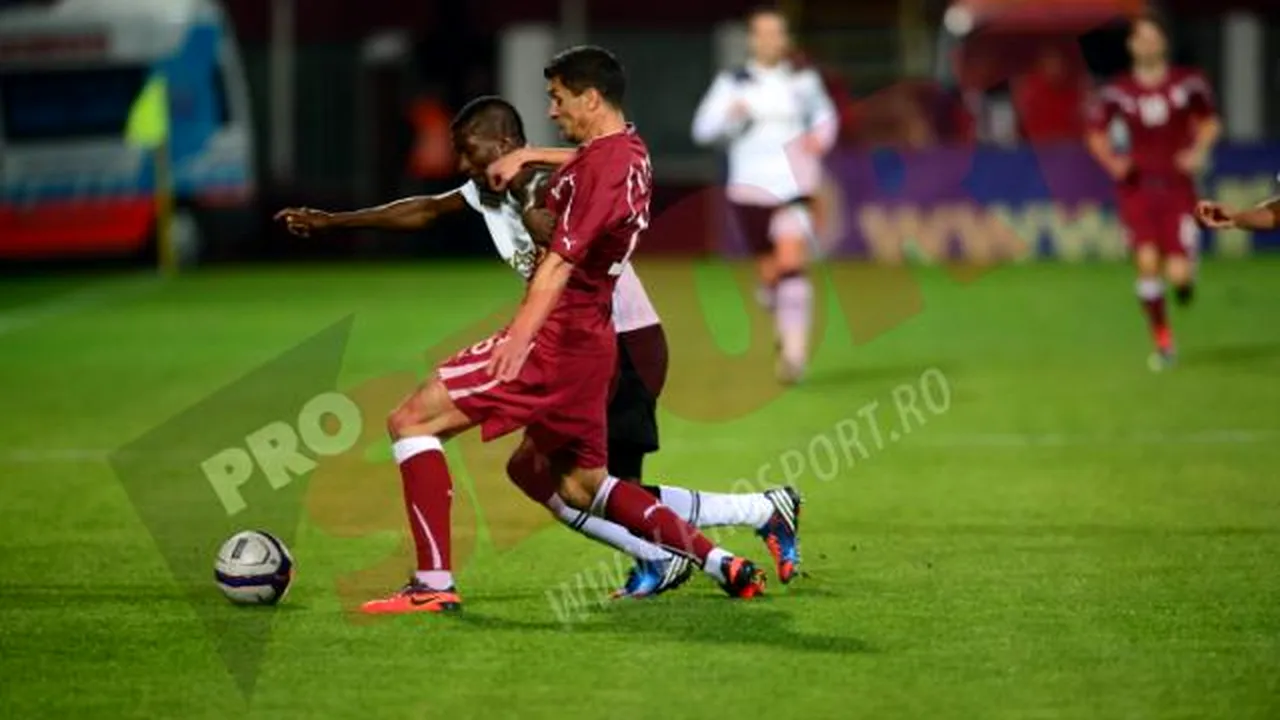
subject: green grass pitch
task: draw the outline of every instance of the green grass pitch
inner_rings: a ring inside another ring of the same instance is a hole
[[[301,573],[284,605],[264,611],[230,609],[212,584],[212,556],[223,537],[188,533],[199,520],[175,504],[165,532],[154,532],[109,461],[112,452],[180,416],[336,322],[353,318],[336,385],[346,389],[392,374],[411,378],[426,373],[425,352],[515,302],[520,287],[499,264],[212,269],[163,283],[136,276],[9,279],[0,284],[0,529],[0,717],[700,718],[724,715],[819,718],[1275,718],[1280,706],[1280,261],[1208,262],[1194,308],[1171,310],[1182,363],[1169,373],[1147,371],[1147,333],[1133,297],[1131,271],[1123,265],[1030,265],[969,274],[832,265],[822,269],[823,338],[807,384],[783,393],[773,387],[759,312],[737,291],[745,266],[644,261],[639,266],[672,334],[673,366],[663,411],[663,448],[646,466],[649,479],[717,491],[793,477],[807,497],[801,539],[807,575],[755,602],[731,602],[702,577],[676,593],[646,602],[598,603],[611,554],[509,502],[467,499],[484,479],[459,471],[456,518],[468,518],[461,616],[356,621],[344,611],[343,579],[393,559],[402,538],[385,441],[368,448],[359,484],[338,490],[336,507],[316,508],[304,477],[279,492],[300,509],[296,528],[271,527],[292,538]],[[197,586],[176,578],[161,550],[185,542]],[[209,438],[244,435],[233,406],[207,418]],[[765,559],[760,541],[742,531],[721,535],[730,548]],[[249,670],[218,651],[229,643],[263,650]],[[333,523],[347,510],[379,517],[342,533]],[[190,467],[141,479],[163,493]],[[251,502],[269,502],[270,485],[254,476]],[[367,498],[392,499],[381,510],[360,505]],[[366,421],[380,424],[385,401]]]

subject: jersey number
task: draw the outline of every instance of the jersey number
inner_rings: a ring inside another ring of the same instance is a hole
[[[1148,127],[1155,127],[1165,125],[1169,119],[1170,109],[1167,100],[1162,96],[1144,96],[1138,100],[1139,114],[1144,125]]]
[[[634,228],[629,241],[627,250],[622,259],[612,264],[609,269],[608,274],[615,277],[622,274],[637,246],[640,235],[649,225],[649,206],[648,189],[651,185],[651,170],[647,158],[642,163],[632,166],[629,170],[627,198],[631,214],[628,221]]]

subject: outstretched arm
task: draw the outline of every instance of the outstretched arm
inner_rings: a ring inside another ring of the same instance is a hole
[[[1280,196],[1267,200],[1250,209],[1238,211],[1216,202],[1202,201],[1197,205],[1197,217],[1204,226],[1214,229],[1235,229],[1255,231],[1268,231],[1280,229]]]
[[[460,190],[455,190],[441,195],[409,197],[378,206],[346,212],[329,212],[308,208],[287,208],[276,214],[275,219],[284,223],[289,232],[300,237],[308,237],[312,232],[343,228],[361,228],[391,230],[414,230],[426,227],[441,215],[461,210],[467,206]]]

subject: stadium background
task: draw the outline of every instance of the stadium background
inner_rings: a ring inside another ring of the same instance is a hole
[[[693,146],[688,121],[714,70],[740,60],[744,49],[742,17],[750,2],[717,0],[688,7],[662,2],[639,6],[581,0],[465,3],[319,0],[306,4],[229,0],[224,4],[241,47],[249,92],[257,178],[252,215],[231,227],[205,229],[205,260],[487,254],[479,220],[450,221],[418,237],[343,233],[323,243],[291,241],[270,223],[270,209],[298,203],[342,209],[380,202],[392,196],[454,188],[440,120],[478,93],[510,95],[527,117],[533,142],[555,142],[536,80],[523,77],[547,50],[582,40],[615,48],[632,72],[631,111],[653,150],[657,183],[656,212],[682,201],[689,232],[649,237],[644,253],[708,254],[736,248],[719,226],[712,188],[722,169],[715,152]],[[1108,186],[1073,135],[1055,127],[1041,132],[1042,116],[1071,106],[1070,100],[1011,92],[1034,80],[1041,51],[1056,46],[1070,71],[1094,84],[1124,67],[1123,31],[1115,21],[1139,5],[1128,0],[976,3],[980,29],[963,39],[944,30],[945,2],[930,0],[862,4],[814,1],[790,4],[800,50],[820,67],[842,112],[841,142],[830,163],[825,245],[838,256],[896,259],[917,225],[931,226],[947,239],[917,251],[921,259],[1044,255],[1074,258],[1123,256]],[[1237,202],[1265,194],[1273,187],[1280,154],[1272,131],[1280,125],[1276,63],[1268,61],[1279,39],[1260,2],[1235,2],[1226,7],[1175,1],[1155,4],[1169,18],[1176,58],[1203,67],[1219,92],[1227,132],[1202,182],[1204,191]],[[1221,240],[1206,236],[1209,251],[1239,256],[1274,244],[1277,239],[1229,233]],[[5,188],[12,211],[31,201],[23,177],[11,172]],[[1000,225],[1015,227],[1024,248],[999,247]],[[867,236],[877,211],[894,210],[875,237]],[[968,240],[959,237],[976,224],[987,229]]]
[[[628,4],[573,2],[415,3],[408,12],[395,2],[344,3],[333,0],[298,11],[296,113],[286,132],[295,149],[285,171],[273,173],[268,152],[261,155],[269,206],[307,202],[324,207],[370,204],[397,194],[450,188],[452,180],[418,181],[407,173],[415,130],[409,120],[411,102],[432,97],[451,110],[479,92],[512,94],[530,122],[533,141],[554,142],[535,83],[518,76],[538,61],[511,55],[585,40],[615,48],[632,72],[631,111],[653,150],[658,191],[656,211],[697,194],[704,226],[684,236],[648,238],[645,253],[707,253],[725,249],[724,233],[716,232],[713,197],[702,192],[721,172],[716,154],[692,145],[688,121],[713,72],[742,56],[741,15],[752,3],[718,0],[689,7],[674,3]],[[1072,139],[1040,139],[1034,145],[999,115],[1013,83],[1028,74],[1039,46],[1060,43],[1099,80],[1124,68],[1123,31],[1106,21],[1133,9],[1133,2],[985,3],[978,10],[1006,20],[960,42],[943,31],[944,2],[848,3],[818,1],[792,3],[799,48],[819,64],[842,111],[841,145],[830,164],[829,193],[842,199],[839,226],[829,228],[827,241],[853,257],[869,254],[859,226],[859,209],[885,201],[925,216],[958,202],[984,218],[1012,209],[1036,216],[1013,225],[1040,254],[1057,255],[1064,236],[1074,248],[1066,256],[1123,255],[1117,227],[1109,214],[1088,232],[1067,228],[1080,210],[1109,207],[1111,189]],[[1203,67],[1219,92],[1228,131],[1203,184],[1205,191],[1234,201],[1265,195],[1273,187],[1280,151],[1270,130],[1280,126],[1276,63],[1266,61],[1280,36],[1246,1],[1223,7],[1191,2],[1156,4],[1169,17],[1177,59]],[[260,148],[281,135],[271,135],[271,21],[267,3],[233,1],[228,4],[244,43]],[[488,251],[482,237],[457,242],[368,236],[352,240],[344,253]],[[261,226],[261,245],[286,256],[319,251],[315,243],[294,244]],[[925,185],[902,181],[911,168],[935,168],[938,157],[951,171]],[[1232,237],[1222,251],[1238,255],[1276,239]],[[921,137],[910,137],[916,114],[929,126]],[[393,47],[393,55],[366,63],[377,47]],[[1253,49],[1238,47],[1240,37],[1256,38]],[[429,234],[443,238],[459,231],[452,226]],[[1250,77],[1237,77],[1242,62]]]

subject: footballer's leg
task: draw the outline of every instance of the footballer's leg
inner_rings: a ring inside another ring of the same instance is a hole
[[[675,513],[637,485],[626,483],[608,475],[603,465],[588,467],[578,465],[562,477],[560,494],[570,505],[606,518],[671,551],[682,555],[695,562],[731,596],[743,598],[753,597],[763,591],[765,582],[764,575],[752,562],[718,547],[695,528],[679,518]]]
[[[635,558],[639,571],[633,570],[624,589],[614,592],[614,597],[642,597],[659,594],[683,584],[692,572],[687,560],[633,534],[622,526],[568,505],[556,493],[558,482],[551,459],[540,453],[531,439],[527,436],[507,463],[508,476],[528,497],[547,507],[560,522],[577,532]]]
[[[618,368],[608,409],[608,474],[625,481],[640,483],[643,477],[644,457],[660,447],[656,408],[667,375],[669,354],[662,326],[658,324],[618,334]],[[718,493],[697,491],[671,485],[643,485],[644,489],[676,512],[681,518],[695,527],[749,526],[763,539],[777,563],[779,577],[785,584],[796,573],[799,561],[797,536],[801,496],[791,487],[751,493]],[[639,593],[665,590],[663,579],[672,577],[669,566],[640,561],[630,573],[624,590]]]
[[[808,273],[809,236],[812,230],[807,207],[799,204],[791,204],[778,209],[772,218],[770,232],[773,242],[776,273],[776,299],[775,320],[779,345],[778,380],[786,384],[794,384],[802,378],[808,363],[813,300],[813,288]]]
[[[749,527],[764,541],[776,564],[779,580],[785,584],[790,582],[799,571],[800,558],[798,537],[802,498],[794,487],[771,488],[762,492],[740,493],[722,493],[703,491],[668,485],[643,486],[683,520],[698,528],[730,526]]]
[[[460,609],[461,602],[454,585],[451,569],[451,525],[452,481],[442,446],[443,441],[471,426],[472,421],[454,405],[445,386],[438,377],[414,390],[388,417],[388,429],[393,445],[393,451],[402,479],[405,508],[414,543],[417,565],[415,575],[404,588],[390,596],[365,603],[361,610],[371,614],[454,611]]]
[[[1188,306],[1194,298],[1194,286],[1199,254],[1200,231],[1193,214],[1188,212],[1179,214],[1173,221],[1176,225],[1176,242],[1171,242],[1165,253],[1165,275],[1173,289],[1175,298],[1180,306]]]

